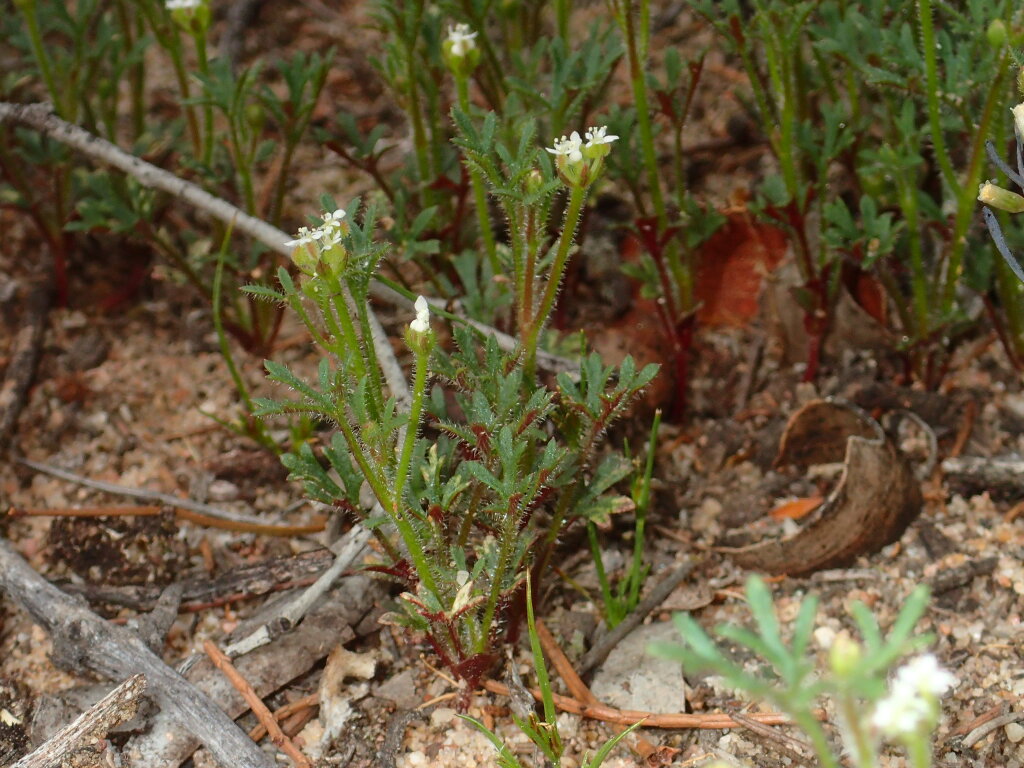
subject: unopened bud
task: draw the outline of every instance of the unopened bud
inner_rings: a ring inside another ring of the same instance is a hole
[[[980,185],[978,199],[981,202],[994,208],[1012,213],[1019,213],[1024,212],[1024,196],[1002,188],[995,185],[990,182],[986,182]]]
[[[1006,43],[1008,38],[1008,34],[1005,23],[1000,19],[994,19],[987,27],[986,34],[989,44],[995,49],[1001,49]]]

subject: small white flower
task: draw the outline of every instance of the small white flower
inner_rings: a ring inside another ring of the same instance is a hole
[[[591,148],[597,146],[610,144],[620,138],[615,135],[607,135],[607,126],[599,126],[601,127],[592,126],[585,134],[587,141],[586,147]]]
[[[554,141],[553,148],[545,148],[547,152],[557,156],[564,156],[569,163],[575,164],[581,162],[583,158],[582,151],[582,141],[578,132],[574,131],[568,138],[564,136]]]
[[[957,683],[956,678],[949,672],[940,666],[935,656],[931,654],[926,654],[916,658],[898,670],[893,683],[893,691],[904,689],[920,694],[930,695],[938,698]]]
[[[192,10],[202,6],[202,0],[166,0],[165,7],[168,11],[181,10]]]
[[[323,223],[322,228],[325,230],[336,228],[341,226],[346,214],[345,210],[341,209],[338,209],[333,212],[326,212],[323,216]]]
[[[927,654],[913,660],[898,670],[893,680],[889,695],[878,703],[872,716],[872,724],[888,738],[898,739],[914,735],[926,727],[934,727],[938,714],[938,699],[957,682],[954,676],[940,666],[933,655]]]
[[[430,329],[429,320],[429,306],[426,300],[423,296],[419,296],[415,302],[414,307],[416,311],[416,317],[410,324],[410,328],[413,332],[420,333],[425,333]]]
[[[300,227],[296,236],[296,239],[291,240],[284,243],[285,246],[294,248],[300,246],[312,243],[316,238],[316,232],[320,230],[312,231],[307,227]]]
[[[1013,117],[1017,135],[1024,139],[1024,102],[1015,106],[1011,110]]]
[[[450,51],[451,55],[459,58],[463,57],[476,48],[474,40],[478,33],[472,31],[468,24],[460,23],[453,27],[449,26],[448,36],[447,40],[451,44]]]

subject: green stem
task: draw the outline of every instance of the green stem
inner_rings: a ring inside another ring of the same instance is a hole
[[[213,320],[221,354],[238,393],[242,400],[249,418],[250,435],[265,447],[279,454],[282,448],[270,437],[262,420],[251,418],[255,410],[248,388],[235,363],[228,339],[224,329],[222,314],[222,290],[224,266],[229,231],[224,244],[218,255],[212,290],[212,306]]]
[[[500,273],[500,267],[497,256],[493,231],[491,225],[486,191],[479,172],[474,168],[470,168],[469,172],[480,234],[492,270],[492,274],[496,276]],[[463,113],[469,115],[468,76],[462,72],[455,72],[455,78],[457,87],[459,107]]]
[[[389,510],[393,509],[392,497],[382,477],[377,473],[367,457],[361,443],[349,423],[347,413],[339,412],[336,417],[339,428],[352,456],[374,494],[384,510]]]
[[[207,167],[211,165],[214,139],[213,114],[213,104],[208,100],[203,106],[204,121],[202,145],[202,164]],[[205,29],[198,29],[193,33],[193,37],[197,55],[198,69],[203,78],[207,78],[209,74],[208,60],[206,48],[207,37]]]
[[[587,194],[587,188],[574,184],[570,189],[570,195],[564,223],[554,260],[546,283],[545,290],[537,311],[532,318],[524,338],[525,362],[525,371],[528,379],[532,379],[536,368],[536,355],[540,332],[546,323],[554,304],[570,253],[576,230]]]
[[[915,734],[915,736],[908,739],[905,744],[907,751],[911,768],[929,768],[932,764],[932,748],[929,738],[919,734]]]
[[[998,74],[991,82],[978,126],[968,128],[974,137],[964,185],[957,194],[957,211],[946,273],[946,281],[942,292],[941,309],[944,315],[951,311],[956,297],[956,286],[962,270],[963,258],[967,244],[967,232],[974,218],[976,207],[975,192],[983,172],[984,165],[987,160],[984,147],[985,139],[1000,107],[1005,104],[1004,84],[1010,70],[1007,65],[1007,57],[1004,53],[996,67]],[[999,128],[997,135],[1001,138],[1005,135],[1002,122],[995,120]],[[1004,146],[1002,139],[996,146]]]
[[[875,750],[871,739],[866,732],[863,711],[853,697],[845,693],[837,696],[837,704],[843,725],[844,745],[848,751],[856,768],[875,768],[876,760]]]
[[[202,140],[198,122],[193,105],[183,103],[190,99],[190,90],[187,74],[185,70],[179,34],[175,27],[169,36],[164,39],[164,46],[170,55],[173,68],[181,96],[188,129],[196,156],[200,156],[202,149]]]
[[[646,518],[650,502],[651,479],[653,474],[653,468],[657,445],[657,437],[661,419],[661,410],[657,409],[655,413],[652,423],[647,455],[644,471],[642,488],[636,501],[636,521],[634,543],[633,560],[630,571],[629,594],[627,605],[630,611],[639,603],[639,592],[642,579]]]
[[[536,211],[531,207],[527,206],[525,213],[525,221],[523,231],[519,237],[523,254],[522,260],[516,257],[514,261],[519,272],[519,327],[521,331],[527,329],[533,321],[534,316],[534,290],[536,283],[536,264],[539,245],[535,238],[536,222]],[[516,238],[512,238],[514,247],[518,245]]]
[[[247,213],[251,215],[256,215],[255,206],[255,196],[249,157],[250,153],[242,145],[242,136],[236,123],[236,116],[229,116],[230,127],[229,132],[234,158],[234,163],[242,185],[242,191]],[[197,152],[202,151],[197,146]]]
[[[931,0],[919,0],[918,5],[921,35],[926,74],[926,96],[933,150],[947,185],[956,194],[961,190],[947,150],[940,121],[935,37],[933,23],[933,14]]]
[[[917,341],[923,338],[929,333],[929,307],[927,283],[919,226],[917,187],[911,184],[901,183],[899,192],[905,220],[909,243],[910,257],[912,304],[916,326],[913,330],[913,336]]]
[[[411,406],[400,458],[394,481],[394,492],[390,507],[385,506],[399,530],[418,576],[425,587],[436,596],[440,596],[440,591],[419,538],[407,516],[404,507],[404,495],[413,451],[418,430],[426,384],[429,351],[424,338],[423,345],[415,347],[414,381]]]
[[[418,432],[426,383],[429,352],[429,348],[419,344],[415,350],[414,376],[411,405],[398,465],[394,482],[394,514],[398,514],[398,508],[403,502],[403,497],[408,477],[410,463]]]
[[[492,577],[492,581],[481,624],[482,631],[478,643],[477,652],[484,652],[487,646],[503,583],[516,547],[517,523],[519,516],[511,509],[507,509],[505,513],[504,525],[498,546],[499,550],[498,562]]]
[[[587,520],[586,525],[588,540],[605,608],[605,619],[608,629],[614,628],[620,621],[621,608],[614,596],[604,566],[599,541],[597,535],[597,527],[592,521]]]
[[[28,28],[29,38],[34,57],[36,61],[48,92],[58,115],[67,120],[73,121],[74,117],[68,113],[67,105],[63,104],[63,95],[58,89],[51,65],[43,44],[37,16],[37,4],[33,2],[28,3],[20,2],[16,4],[22,12]]]
[[[662,174],[658,164],[653,133],[646,79],[646,61],[649,39],[649,0],[639,0],[639,13],[634,20],[632,0],[623,0],[617,17],[625,38],[631,85],[635,104],[641,153],[648,181],[649,192],[660,234],[668,229],[668,214],[661,185]],[[666,245],[664,255],[673,277],[673,281],[686,309],[691,306],[693,293],[691,276],[681,261],[678,241],[673,237]]]
[[[558,34],[560,38],[568,44],[569,38],[569,30],[570,4],[569,0],[556,0],[556,17]]]

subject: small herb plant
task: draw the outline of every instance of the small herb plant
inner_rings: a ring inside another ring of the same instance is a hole
[[[560,535],[575,520],[605,517],[615,506],[609,489],[630,475],[632,464],[613,452],[601,458],[601,436],[656,373],[655,365],[638,370],[630,357],[617,368],[604,365],[595,354],[583,357],[577,374],[559,373],[552,389],[539,383],[537,361],[539,344],[567,266],[580,214],[615,139],[602,127],[590,128],[584,141],[576,131],[540,153],[528,124],[511,146],[499,138],[493,113],[476,126],[465,114],[456,112],[466,164],[492,187],[511,225],[512,245],[500,254],[511,280],[519,345],[505,352],[495,340],[418,297],[415,317],[404,334],[413,367],[411,392],[390,380],[389,396],[367,305],[372,280],[389,247],[374,238],[377,210],[370,205],[358,220],[340,209],[325,214],[316,228],[303,228],[290,244],[298,280],[283,268],[278,271],[280,290],[253,285],[248,292],[290,308],[305,325],[323,354],[316,383],[303,381],[279,363],[267,362],[269,378],[292,388],[299,400],[257,402],[260,416],[301,413],[337,425],[338,431],[319,456],[307,442],[284,458],[294,477],[303,481],[311,497],[347,512],[372,526],[385,561],[380,568],[405,586],[394,620],[424,635],[445,665],[471,686],[494,665],[503,637],[514,636],[522,610],[524,577],[547,571]],[[546,234],[554,192],[561,187],[568,198],[562,230],[551,241]],[[431,324],[431,311],[452,321],[453,348],[443,349]]]
[[[512,718],[517,727],[527,736],[545,758],[545,764],[554,768],[561,768],[564,748],[557,726],[557,715],[549,676],[540,641],[536,629],[530,580],[527,575],[526,604],[529,637],[538,686],[541,692],[544,716],[540,719],[534,709],[532,700],[523,703],[530,711],[523,713],[513,711]],[[461,716],[482,732],[491,741],[497,752],[498,765],[502,768],[523,768],[523,764],[511,749],[492,731],[479,721],[466,715]],[[581,768],[599,768],[617,744],[643,723],[638,722],[612,737],[593,755],[585,755],[581,763]],[[510,659],[508,664],[513,665],[515,660]],[[524,691],[525,697],[530,695]]]
[[[764,665],[754,672],[730,658],[690,615],[677,614],[674,619],[684,644],[658,643],[650,649],[656,655],[680,661],[689,673],[714,672],[728,687],[766,701],[788,715],[810,740],[810,746],[823,768],[839,768],[841,754],[847,755],[856,768],[875,768],[879,763],[879,750],[882,739],[906,748],[912,768],[929,768],[932,758],[931,738],[940,716],[939,698],[957,682],[930,654],[920,655],[897,669],[888,687],[886,679],[900,659],[929,645],[933,639],[926,635],[913,636],[913,629],[927,607],[928,588],[920,586],[911,593],[887,636],[883,635],[874,616],[865,605],[855,602],[850,612],[862,638],[859,643],[841,631],[832,642],[828,669],[816,670],[807,653],[813,636],[817,601],[810,596],[801,603],[788,646],[776,616],[770,590],[760,578],[750,577],[746,587],[746,600],[754,621],[754,630],[725,624],[714,631],[724,641],[752,651]],[[832,700],[838,720],[842,752],[835,747],[822,726],[814,708],[823,696]]]
[[[1010,2],[942,4],[926,0],[906,3],[762,0],[748,4],[699,0],[693,4],[710,20],[750,77],[752,106],[778,166],[778,174],[764,181],[758,205],[764,216],[790,233],[802,282],[793,295],[804,311],[809,340],[807,379],[814,378],[841,288],[868,290],[895,313],[877,318],[895,330],[909,372],[930,386],[942,379],[949,352],[976,324],[964,299],[965,256],[976,242],[973,199],[985,162],[984,140],[1006,101],[1010,70],[1006,31],[1020,24],[1019,8]],[[975,290],[988,290],[990,277],[975,266],[967,275]],[[1002,37],[983,34],[990,24],[1003,31]]]

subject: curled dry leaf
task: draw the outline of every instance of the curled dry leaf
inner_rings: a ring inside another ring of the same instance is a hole
[[[790,464],[803,467],[843,460],[843,471],[835,487],[798,532],[792,535],[739,548],[724,548],[740,566],[774,574],[804,575],[815,571],[849,565],[858,555],[872,553],[899,538],[921,509],[922,500],[920,488],[905,458],[876,421],[858,408],[843,402],[829,399],[810,402],[792,416],[781,441],[777,465]]]

